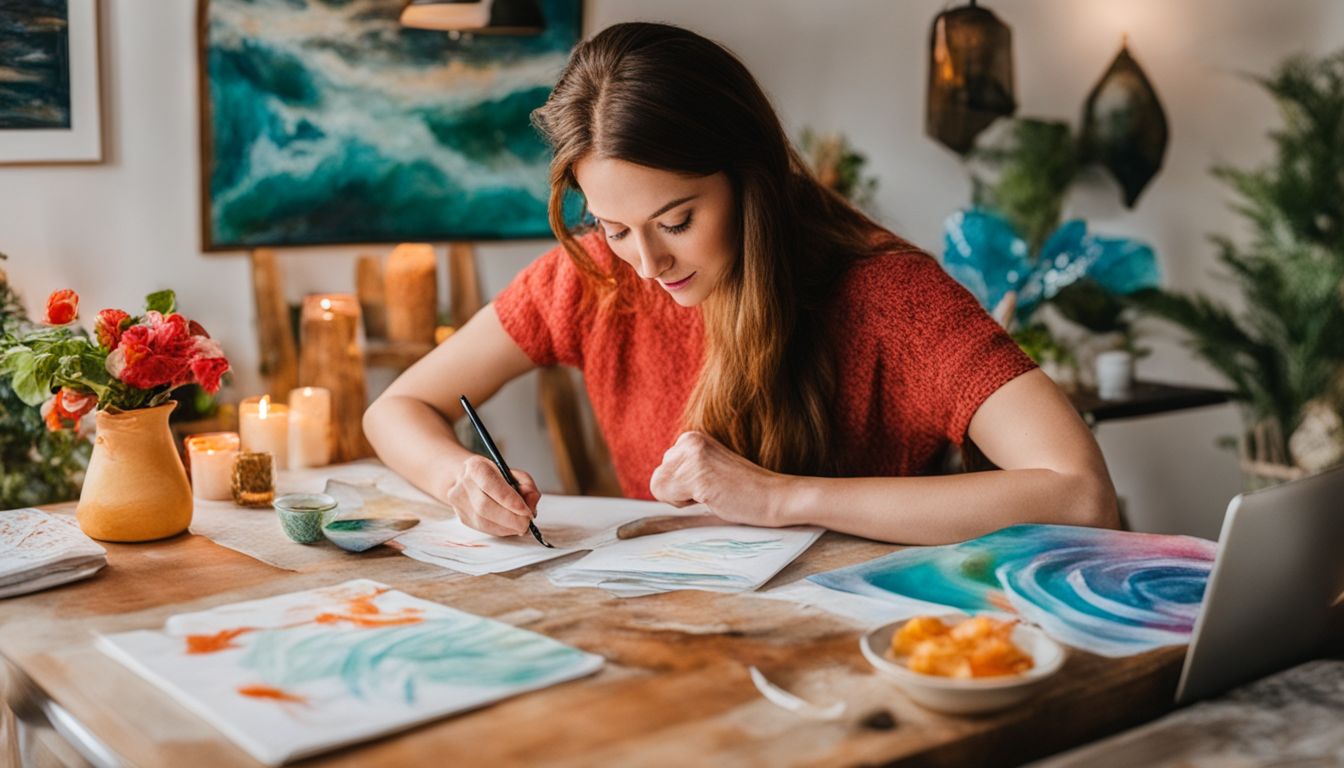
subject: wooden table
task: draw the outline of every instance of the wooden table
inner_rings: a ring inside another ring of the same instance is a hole
[[[1030,703],[1002,714],[976,718],[944,717],[919,708],[873,672],[857,650],[858,629],[827,613],[780,601],[693,591],[630,599],[613,598],[595,589],[555,589],[538,566],[502,575],[455,579],[383,547],[361,556],[358,570],[345,567],[302,574],[279,570],[191,534],[139,546],[107,544],[109,566],[90,580],[0,602],[0,652],[117,753],[139,767],[250,766],[256,763],[201,719],[183,710],[171,698],[92,647],[94,633],[158,627],[172,614],[366,577],[380,580],[410,594],[486,616],[525,619],[520,625],[605,657],[609,664],[596,675],[302,762],[334,766],[484,765],[817,765],[891,764],[924,766],[1007,765],[1060,751],[1151,719],[1169,710],[1185,649],[1170,648],[1115,661],[1075,651],[1048,689]],[[771,583],[775,585],[893,551],[893,546],[829,533]],[[758,666],[771,680],[819,704],[847,701],[846,715],[838,722],[808,722],[765,701],[749,681],[749,665]]]

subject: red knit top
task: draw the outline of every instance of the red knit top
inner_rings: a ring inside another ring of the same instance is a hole
[[[832,416],[842,476],[902,476],[930,472],[949,440],[959,445],[976,410],[992,392],[1035,365],[977,302],[928,255],[914,249],[858,260],[841,280],[823,316],[836,358],[838,383]],[[610,449],[622,490],[626,497],[648,499],[651,474],[683,429],[682,416],[703,360],[704,340],[700,310],[682,307],[651,281],[642,281],[633,299],[634,311],[620,311],[582,298],[591,287],[559,245],[523,270],[495,299],[496,310],[507,333],[538,366],[566,365],[581,369],[599,427]],[[579,240],[599,267],[624,269],[597,232]]]

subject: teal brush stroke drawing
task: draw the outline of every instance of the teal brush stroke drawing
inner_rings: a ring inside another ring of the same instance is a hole
[[[584,653],[551,639],[487,619],[465,616],[424,620],[415,624],[373,629],[338,629],[310,625],[258,633],[241,664],[259,673],[266,683],[283,689],[301,691],[304,685],[339,679],[349,693],[362,699],[395,696],[410,704],[415,702],[417,687],[424,684],[489,687],[530,685],[585,663]]]
[[[733,539],[719,538],[673,544],[664,549],[658,550],[646,555],[646,559],[655,560],[686,560],[694,562],[711,562],[722,559],[750,559],[766,552],[781,549],[783,545],[779,539],[771,539],[755,541],[744,541]]]

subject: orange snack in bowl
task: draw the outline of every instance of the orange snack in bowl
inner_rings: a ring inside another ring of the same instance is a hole
[[[902,655],[909,655],[913,653],[917,645],[926,640],[948,634],[949,629],[938,617],[920,616],[911,619],[904,624],[893,638],[892,649],[894,653]]]
[[[892,655],[908,657],[904,661],[910,670],[923,674],[957,678],[983,677],[1019,674],[1031,669],[1034,663],[1031,657],[1012,642],[1011,635],[1016,622],[999,620],[980,615],[948,628],[938,617],[921,617],[910,618],[892,638]]]

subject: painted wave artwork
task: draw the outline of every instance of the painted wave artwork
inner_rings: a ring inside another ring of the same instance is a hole
[[[604,664],[601,658],[538,634],[407,595],[371,580],[353,580],[343,584],[170,617],[161,631],[135,631],[99,637],[99,648],[175,697],[263,764],[277,765],[594,673]]]
[[[25,0],[18,3],[0,2],[0,129],[62,129],[71,127],[69,40],[68,31],[69,16],[67,0]]]
[[[486,36],[451,38],[447,33],[403,28],[397,20],[405,0],[209,0],[204,47],[209,104],[202,128],[207,131],[208,245],[214,248],[282,245],[550,237],[547,213],[549,151],[530,123],[530,112],[544,102],[579,36],[580,0],[539,0],[547,22],[544,33],[529,37]]]
[[[1216,543],[1198,538],[1054,525],[1017,525],[956,545],[908,548],[868,562],[808,577],[821,586],[864,596],[895,601],[912,598],[969,612],[992,611],[1018,615],[1062,642],[1101,655],[1116,657],[1189,642],[1216,555]]]
[[[581,559],[557,569],[550,576],[551,583],[563,587],[596,587],[622,597],[633,597],[685,589],[725,592],[753,591],[767,582],[811,546],[822,533],[816,526],[773,529],[734,525],[722,525],[679,530],[618,541],[597,548]]]

